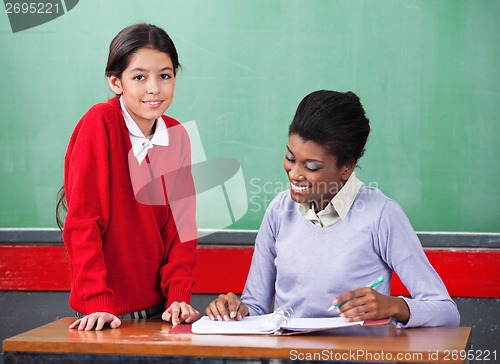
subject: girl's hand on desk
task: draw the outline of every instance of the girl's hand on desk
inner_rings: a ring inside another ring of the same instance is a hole
[[[110,313],[104,312],[95,312],[73,322],[69,327],[71,329],[75,329],[89,331],[94,329],[94,326],[96,331],[102,330],[105,324],[109,324],[112,329],[117,328],[121,325],[121,320],[117,317]]]
[[[162,319],[168,322],[172,322],[173,326],[175,326],[183,322],[190,323],[195,321],[199,317],[199,312],[190,305],[184,302],[179,303],[175,301],[170,306],[162,315]]]
[[[336,310],[348,321],[353,322],[357,321],[382,319],[392,317],[405,324],[408,320],[410,315],[409,309],[406,303],[402,298],[383,295],[371,288],[363,287],[350,291],[346,292],[334,300],[332,304],[337,304],[346,301],[346,303],[340,305]]]
[[[210,319],[214,320],[223,321],[221,320],[227,321],[231,319],[241,320],[244,317],[248,315],[248,308],[242,302],[235,294],[231,292],[227,294],[221,294],[218,298],[211,302],[209,306],[206,309],[206,313]]]

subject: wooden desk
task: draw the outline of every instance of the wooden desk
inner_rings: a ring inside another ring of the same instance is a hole
[[[386,325],[367,327],[351,327],[322,332],[288,336],[258,335],[195,335],[190,333],[180,334],[169,333],[172,325],[158,320],[122,320],[121,328],[87,332],[68,329],[69,324],[75,319],[68,317],[5,340],[3,346],[6,364],[27,362],[32,363],[42,362],[59,363],[111,363],[136,362],[165,363],[169,361],[177,363],[189,363],[195,359],[198,364],[207,358],[212,362],[224,362],[224,358],[233,358],[230,362],[238,362],[239,358],[280,358],[295,362],[299,360],[369,361],[428,362],[463,363],[458,352],[469,349],[471,329],[467,327],[451,327],[398,329],[391,325]]]

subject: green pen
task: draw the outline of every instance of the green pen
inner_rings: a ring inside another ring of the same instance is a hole
[[[373,288],[372,289],[376,287],[383,282],[384,282],[384,277],[382,276],[381,275],[378,279],[372,282],[365,287]],[[346,300],[344,301],[336,304],[329,307],[327,311],[330,311],[337,307],[339,308],[343,305],[349,301]]]

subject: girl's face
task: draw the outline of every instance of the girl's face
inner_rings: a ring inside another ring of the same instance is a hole
[[[338,168],[336,157],[330,154],[327,149],[311,141],[305,141],[297,134],[291,134],[288,141],[286,153],[284,161],[284,168],[288,176],[290,183],[290,190],[291,198],[296,202],[315,202],[318,211],[323,210],[336,193],[340,190],[345,182],[351,175],[356,163],[352,163]]]
[[[128,112],[146,136],[151,135],[154,121],[162,115],[170,105],[173,99],[175,83],[176,83],[175,72],[170,56],[163,52],[154,49],[144,48],[140,48],[131,58],[129,64],[122,74],[121,78],[114,76],[108,77],[108,81],[111,88],[115,93],[121,95],[124,105]]]

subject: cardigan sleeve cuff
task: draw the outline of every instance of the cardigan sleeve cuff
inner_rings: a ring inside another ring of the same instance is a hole
[[[404,299],[408,306],[410,311],[410,316],[408,322],[405,324],[396,321],[396,326],[399,328],[422,327],[443,326],[458,326],[460,322],[460,315],[453,301],[444,301],[424,302],[406,297],[398,296],[403,299]]]
[[[166,307],[169,308],[172,303],[175,302],[184,302],[188,304],[190,304],[191,296],[192,293],[190,289],[186,289],[181,287],[170,287],[168,294],[167,305]]]
[[[107,312],[116,315],[113,309],[112,300],[112,294],[100,294],[91,297],[85,301],[85,308],[86,314],[90,314],[96,312]]]
[[[421,326],[419,321],[418,323],[418,317],[421,317],[419,316],[426,313],[424,312],[418,312],[418,305],[414,305],[413,300],[403,296],[398,296],[398,298],[402,298],[406,303],[408,307],[410,313],[408,321],[406,324],[402,323],[403,322],[396,321],[396,327],[401,328],[405,328],[416,327]]]

